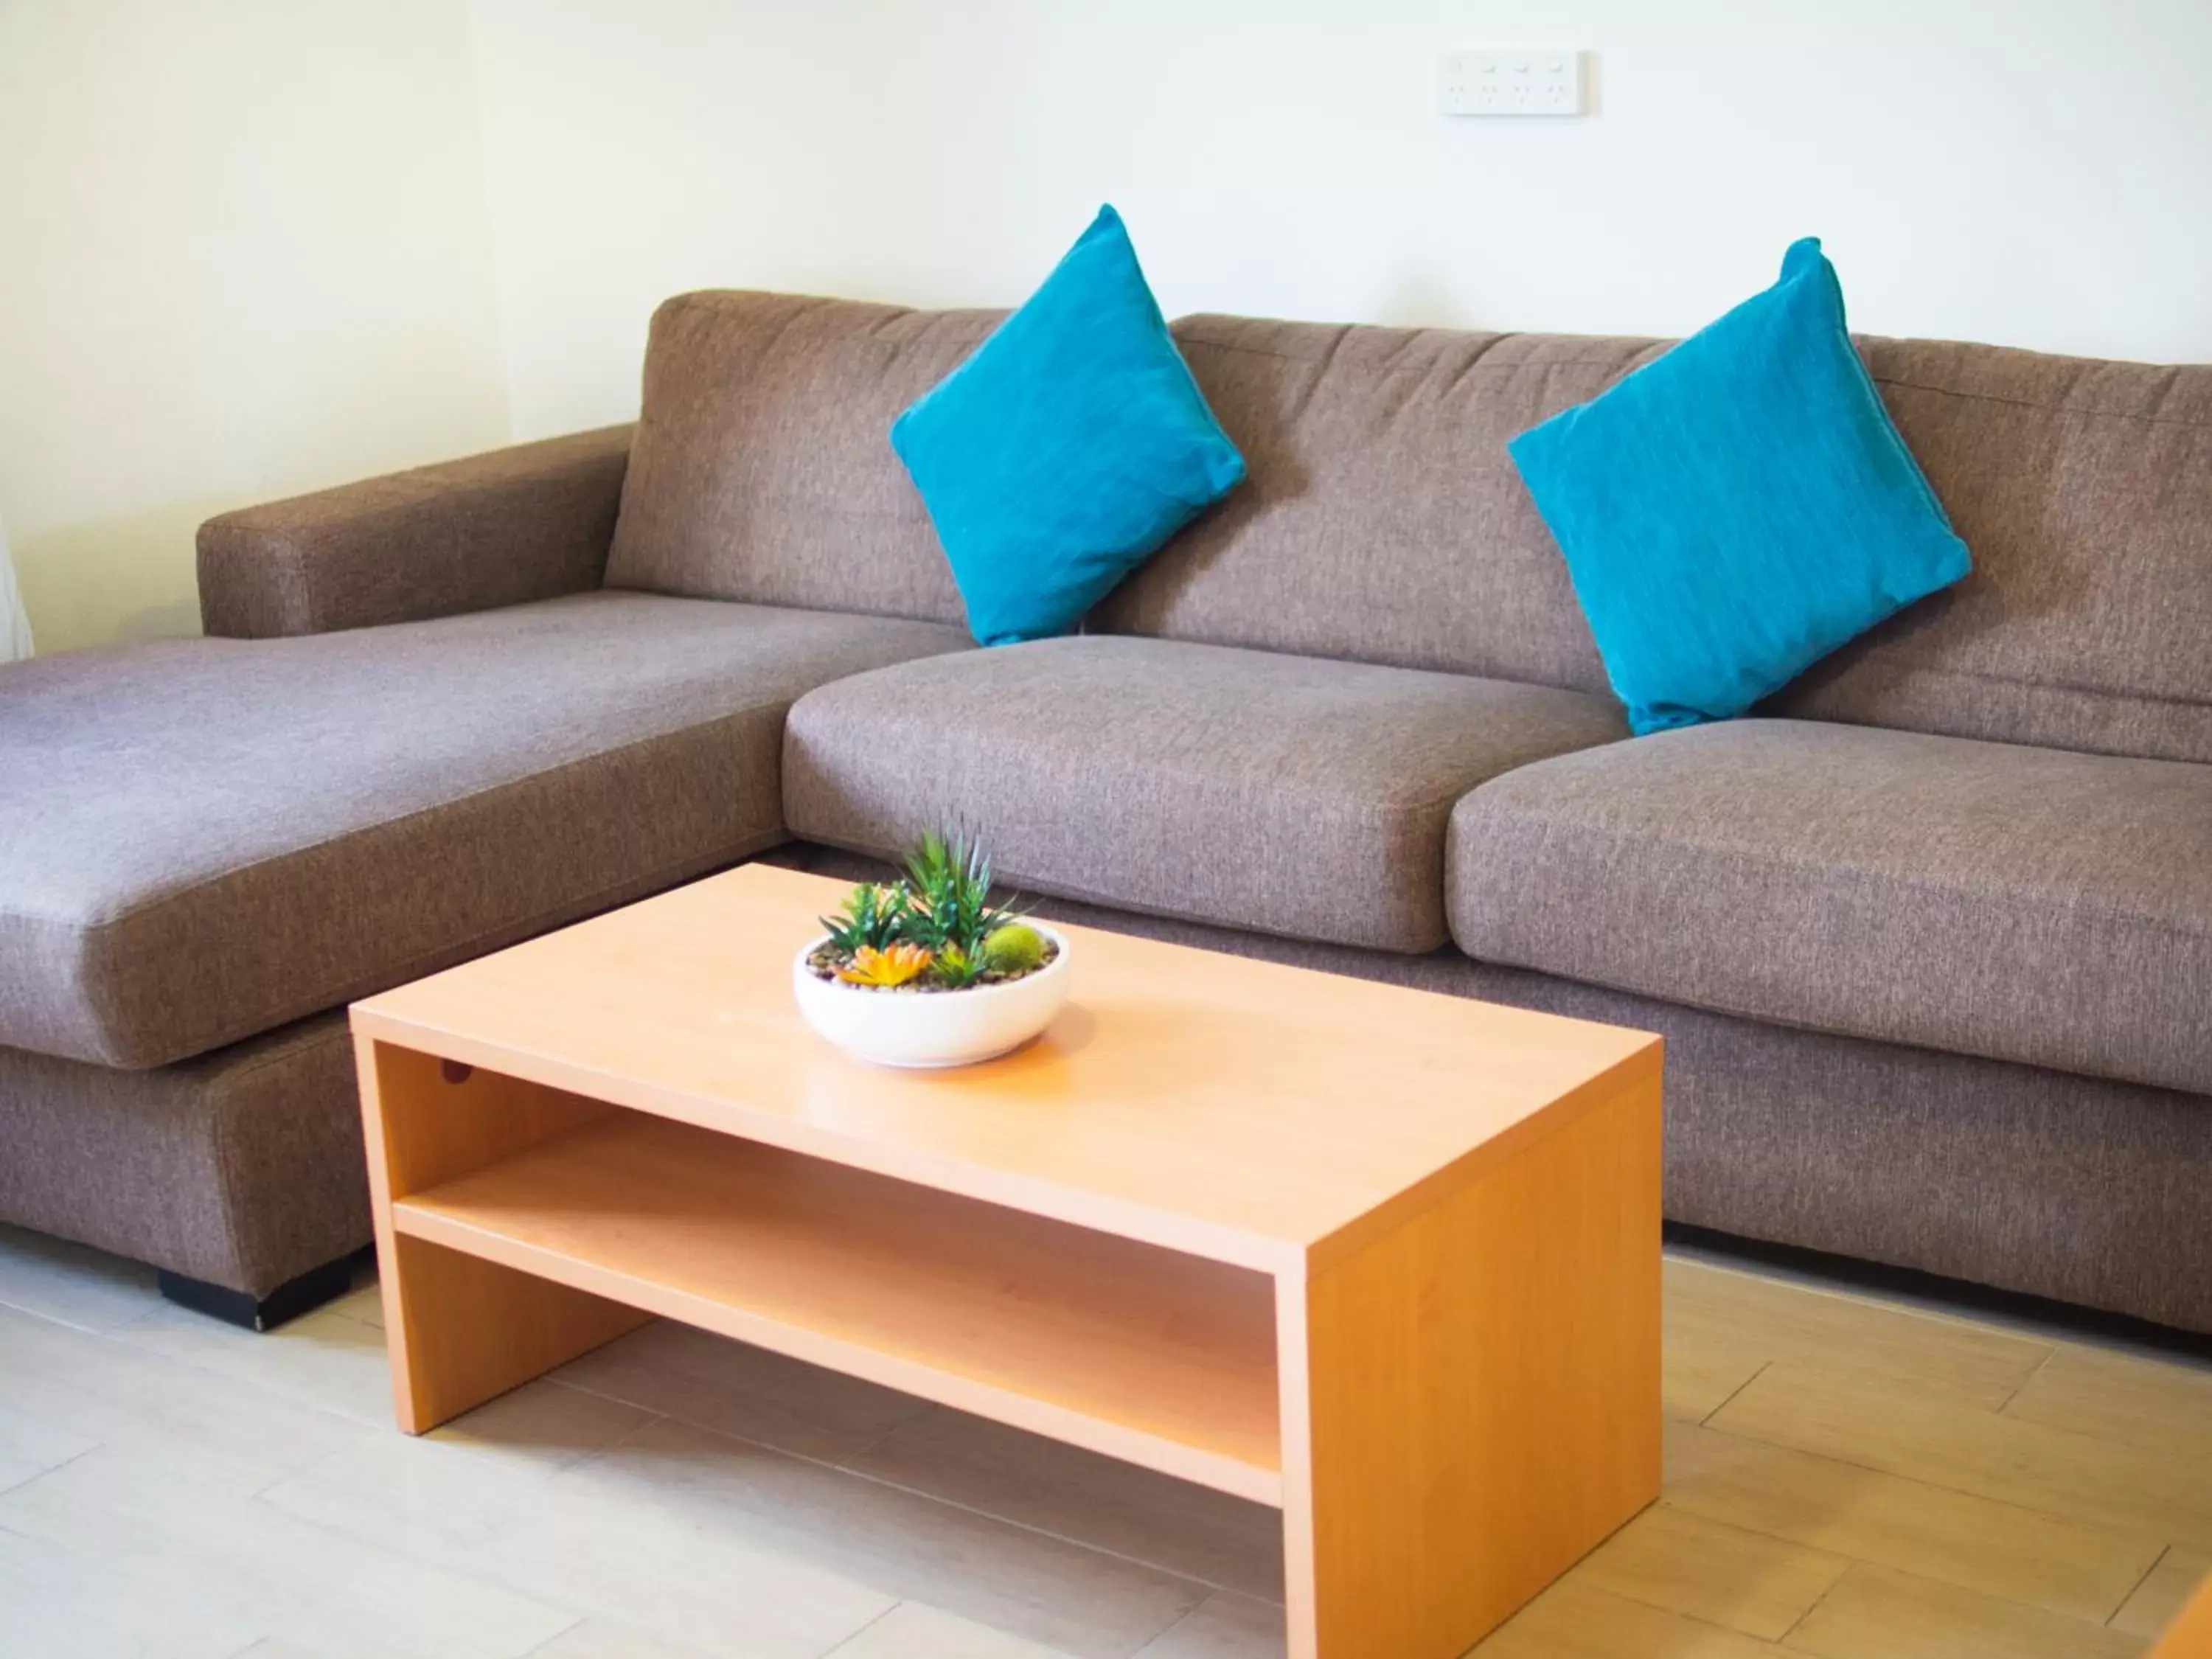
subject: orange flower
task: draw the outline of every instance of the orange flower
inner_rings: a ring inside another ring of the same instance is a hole
[[[846,983],[881,988],[896,987],[911,981],[928,969],[933,958],[929,950],[911,943],[896,943],[881,950],[864,945],[855,951],[851,965],[837,969],[837,978]]]

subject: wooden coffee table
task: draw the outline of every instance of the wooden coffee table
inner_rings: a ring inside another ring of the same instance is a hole
[[[418,1433],[660,1315],[1275,1506],[1285,1515],[1290,1651],[1302,1659],[1443,1659],[1460,1653],[1658,1493],[1659,1366],[1661,1042],[1650,1035],[1075,928],[1072,1005],[1038,1042],[1002,1060],[952,1073],[876,1070],[830,1048],[800,1024],[788,984],[789,961],[844,884],[752,865],[358,1003],[353,1011],[398,1422]]]

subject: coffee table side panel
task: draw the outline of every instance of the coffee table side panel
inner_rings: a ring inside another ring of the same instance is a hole
[[[1654,1072],[1303,1284],[1282,1280],[1279,1308],[1290,1643],[1291,1659],[1454,1659],[1651,1500],[1660,1491],[1660,1082]]]
[[[648,1315],[495,1263],[396,1233],[392,1206],[410,1194],[479,1169],[607,1114],[611,1106],[489,1072],[447,1067],[437,1058],[356,1034],[356,1048],[381,1288],[398,1422],[410,1434],[427,1431],[645,1322]]]

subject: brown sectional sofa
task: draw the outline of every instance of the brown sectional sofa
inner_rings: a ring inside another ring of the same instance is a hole
[[[1753,719],[1629,741],[1557,553],[1504,454],[1504,439],[1650,359],[1665,343],[1186,319],[1175,331],[1251,477],[1106,600],[1080,636],[977,653],[927,518],[884,438],[890,419],[988,333],[996,315],[712,293],[672,300],[654,319],[642,422],[219,519],[202,534],[203,606],[215,639],[88,653],[0,672],[0,776],[28,778],[0,839],[0,1217],[91,1240],[258,1299],[367,1237],[338,1003],[756,852],[855,872],[948,818],[975,829],[1047,913],[1661,1030],[1669,1037],[1668,1212],[1679,1219],[2212,1330],[2212,374],[1930,343],[1863,343],[1885,398],[1977,558],[1975,574],[1823,664]]]

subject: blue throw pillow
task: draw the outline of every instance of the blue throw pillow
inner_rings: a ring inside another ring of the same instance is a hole
[[[890,438],[924,500],[949,559],[975,639],[990,646],[1063,634],[1189,519],[1244,477],[1243,459],[1215,421],[1164,324],[1118,214],[1107,205],[1034,295],[949,376],[902,413]]]
[[[1778,283],[1605,392],[1511,440],[1508,448],[1562,550],[1611,681],[1638,734],[1738,714],[1886,617],[1967,574],[1970,556],[1887,414],[1847,333],[1840,284],[1814,238],[1790,247]]]

